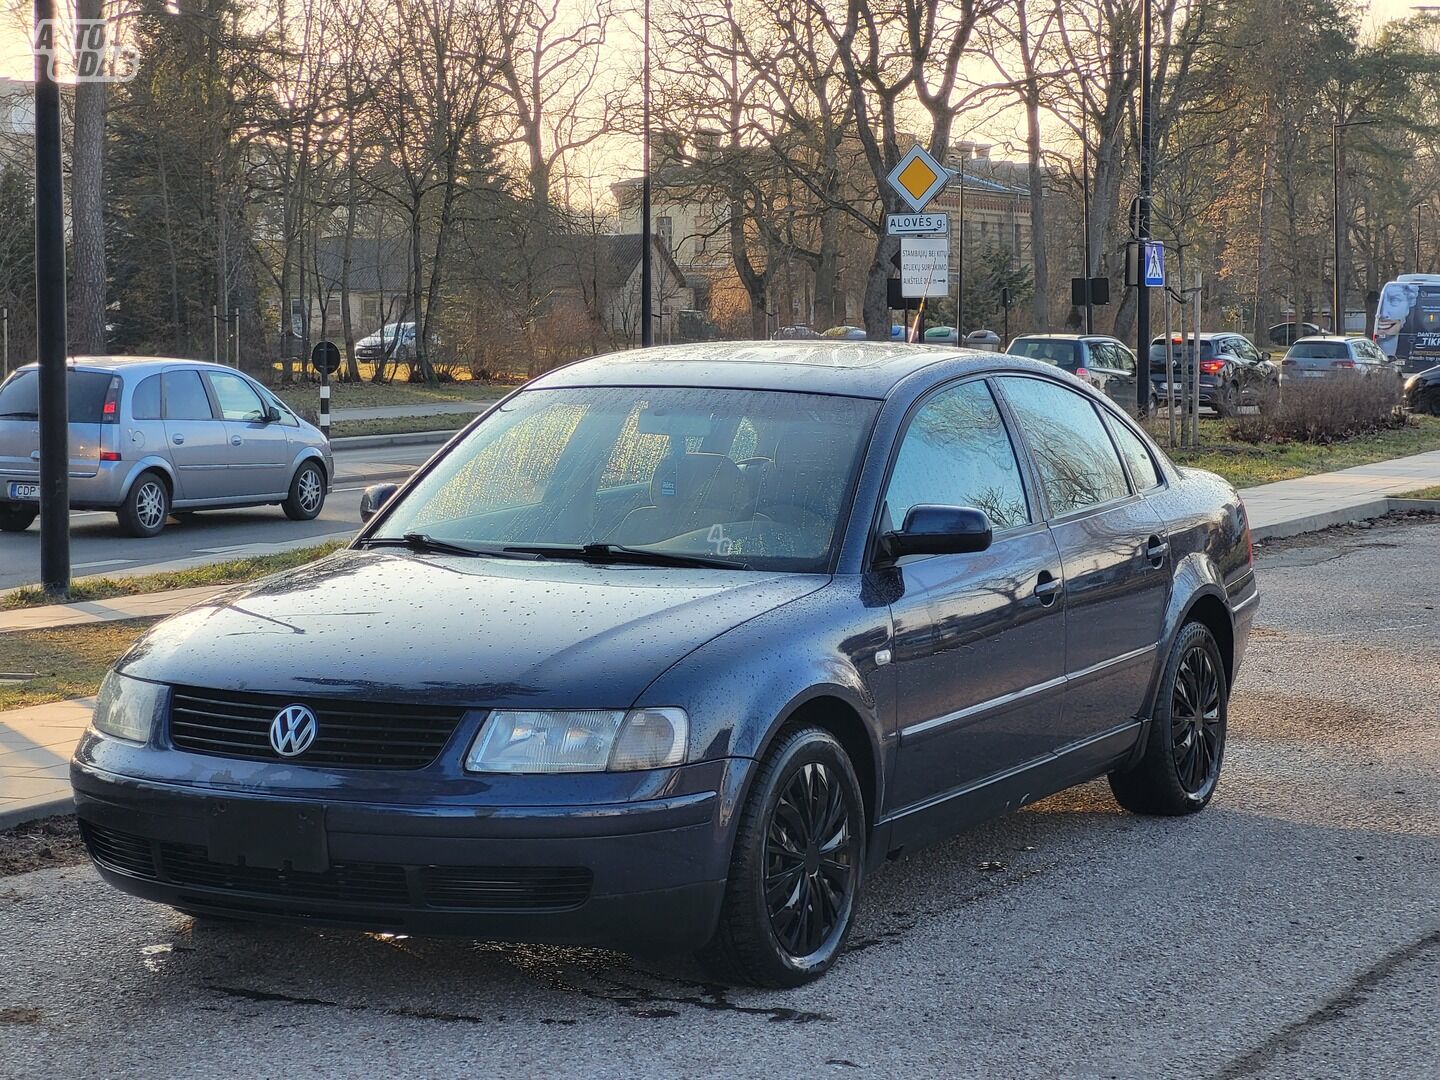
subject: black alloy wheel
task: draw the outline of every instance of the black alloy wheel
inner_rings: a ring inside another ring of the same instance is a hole
[[[740,817],[718,927],[701,958],[721,980],[768,987],[794,987],[825,974],[844,950],[863,883],[867,833],[865,805],[851,760],[832,734],[818,727],[804,727],[783,733],[758,766]]]
[[[1216,790],[1223,762],[1228,712],[1228,687],[1225,667],[1213,633],[1202,623],[1195,621],[1184,624],[1169,653],[1143,751],[1137,762],[1108,776],[1117,802],[1132,812],[1157,815],[1178,815],[1196,812],[1206,806]]]
[[[1171,707],[1171,740],[1176,772],[1187,794],[1198,796],[1214,785],[1220,762],[1223,736],[1222,679],[1210,652],[1200,643],[1189,648],[1181,659],[1174,683]]]
[[[853,863],[852,826],[844,793],[838,778],[821,762],[809,762],[794,772],[770,815],[766,838],[765,893],[771,927],[782,947],[793,957],[812,956],[835,930],[853,898],[855,879],[859,869]]]

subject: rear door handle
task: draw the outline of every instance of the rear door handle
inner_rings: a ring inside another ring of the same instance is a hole
[[[242,445],[242,437],[238,435],[232,435],[230,441],[231,445],[238,446]]]
[[[184,443],[184,434],[178,434],[173,435],[172,438],[173,443],[179,445]]]
[[[1170,544],[1157,536],[1151,536],[1147,542],[1146,555],[1147,559],[1157,568],[1162,564],[1169,551]]]

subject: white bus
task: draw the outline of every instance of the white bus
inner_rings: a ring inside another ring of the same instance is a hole
[[[1440,274],[1406,274],[1385,285],[1381,292],[1375,319],[1373,339],[1385,354],[1400,361],[1402,370],[1407,373],[1419,371],[1440,363]]]

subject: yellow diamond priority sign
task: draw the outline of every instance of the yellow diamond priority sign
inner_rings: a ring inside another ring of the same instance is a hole
[[[901,159],[887,177],[888,182],[901,198],[918,214],[946,185],[950,176],[942,165],[920,145],[916,143]]]

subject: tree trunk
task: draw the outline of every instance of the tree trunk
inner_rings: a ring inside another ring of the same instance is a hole
[[[74,261],[72,313],[70,329],[71,349],[77,353],[100,354],[105,352],[106,273],[103,174],[105,127],[105,83],[96,81],[77,82],[74,91],[73,159],[71,200]],[[103,19],[103,0],[76,0],[75,10],[77,19]]]

